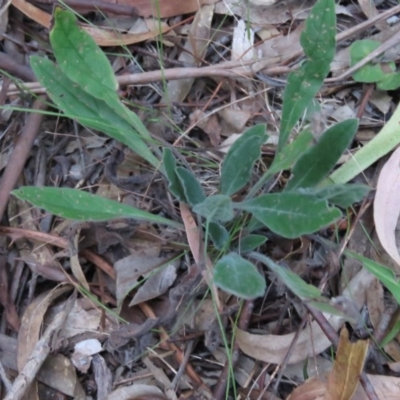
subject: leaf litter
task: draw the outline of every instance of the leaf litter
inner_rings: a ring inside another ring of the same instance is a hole
[[[347,128],[344,149],[356,134],[346,156],[351,159],[359,147],[373,139],[360,140],[362,133],[377,132],[391,116],[399,94],[395,91],[379,91],[339,77],[350,68],[350,46],[356,33],[383,43],[398,31],[398,21],[376,20],[383,13],[400,13],[388,4],[370,8],[364,1],[336,5],[336,17],[341,28],[341,39],[329,66],[329,82],[319,90],[317,115],[292,118],[279,143],[279,121],[289,113],[282,106],[285,82],[294,58],[302,56],[300,38],[314,2],[233,1],[162,1],[152,8],[149,2],[114,2],[70,4],[83,18],[78,23],[103,47],[114,68],[103,78],[113,82],[127,79],[112,96],[96,91],[101,118],[76,119],[85,126],[57,114],[42,116],[40,132],[23,159],[23,173],[5,174],[17,157],[15,139],[25,122],[15,110],[2,115],[2,188],[9,188],[0,202],[6,212],[1,225],[21,230],[2,230],[2,331],[0,335],[0,359],[4,398],[19,399],[25,392],[40,400],[62,395],[78,399],[145,399],[300,398],[396,398],[398,376],[389,376],[390,360],[400,362],[400,341],[395,306],[398,264],[398,150],[393,153],[380,171],[373,207],[374,224],[368,224],[372,194],[364,199],[365,215],[361,206],[347,209],[347,217],[335,227],[336,213],[315,236],[312,223],[305,217],[299,229],[290,219],[282,226],[273,221],[276,189],[287,187],[287,196],[300,185],[305,199],[311,196],[296,174],[303,167],[299,157],[314,139],[317,143],[308,154],[322,148],[328,156],[333,155],[317,133],[331,127],[333,121],[359,117],[358,132]],[[52,61],[48,33],[53,10],[47,3],[12,0],[2,9],[0,26],[10,29],[4,37],[0,68],[25,81],[23,57],[47,54]],[[266,124],[268,137],[258,136],[262,161],[235,160],[237,170],[245,170],[246,179],[234,173],[221,188],[234,198],[227,215],[218,212],[219,173],[224,174],[227,151],[236,147],[247,128],[259,123]],[[131,147],[143,145],[134,136],[142,121],[179,162],[174,181],[181,200],[178,204],[167,191],[163,174],[153,153],[127,150],[96,130],[106,123],[109,135]],[[236,285],[244,303],[222,291],[233,262],[227,255],[216,264],[217,253],[232,245],[244,258],[249,250],[258,249],[283,269],[269,272],[258,262]],[[281,283],[293,272],[320,292],[337,313],[325,311],[319,319],[312,304]],[[287,137],[290,143],[272,164],[274,174],[295,165],[293,177],[285,173],[265,177],[264,196],[236,205],[248,195],[250,188],[270,167],[277,148]],[[3,74],[1,104],[17,104],[29,110],[32,100]],[[253,227],[262,220],[269,229],[230,226],[223,232],[221,224],[241,208],[254,213]],[[9,196],[11,188],[35,205],[35,196],[64,196],[48,213]],[[70,188],[86,188],[86,222],[77,226],[67,218],[78,218]],[[360,170],[355,182],[373,185],[371,161]],[[316,377],[289,370],[294,364],[304,366],[312,359],[315,363]],[[300,209],[331,210],[323,198],[313,203],[296,204],[296,214]],[[308,171],[307,183],[324,182],[327,172],[321,169]],[[111,102],[121,95],[140,117],[139,122],[127,111]],[[245,281],[262,272],[267,285],[242,288]],[[102,221],[120,203],[118,221],[88,223],[90,219]],[[398,61],[397,44],[383,53],[385,62]],[[303,127],[311,122],[314,136],[301,143]],[[342,335],[336,351],[337,339],[325,333],[326,323]],[[357,379],[368,379],[374,390],[363,392]],[[94,193],[105,197],[101,211],[95,207]],[[125,207],[135,207],[134,222],[126,219]],[[7,18],[12,6],[24,33],[15,29],[18,20]],[[3,55],[22,60],[12,65],[3,64]],[[351,257],[341,245],[373,261]],[[216,224],[212,242],[205,236],[210,224]],[[83,103],[75,103],[69,110],[73,118]],[[367,338],[376,338],[377,348],[370,339],[370,355],[366,356]],[[26,87],[38,92],[43,88],[26,81]],[[332,177],[339,183],[347,183],[338,171]],[[60,187],[62,192],[45,191],[42,186]],[[192,204],[204,219],[191,212],[186,203]],[[259,203],[268,204],[270,214],[261,211]],[[343,264],[332,261],[345,251]],[[201,190],[192,184],[195,176],[201,183]],[[224,279],[214,278],[221,266]],[[66,93],[63,87],[59,94],[59,103]],[[124,126],[133,134],[124,138]],[[392,133],[390,123],[384,129]]]

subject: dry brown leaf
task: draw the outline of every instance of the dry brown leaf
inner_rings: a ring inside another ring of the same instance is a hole
[[[381,283],[377,278],[371,284],[370,289],[367,293],[367,300],[368,314],[372,325],[376,330],[382,318],[382,316],[385,310],[384,297],[384,291],[383,287]]]
[[[190,122],[192,126],[198,126],[202,130],[209,136],[211,144],[215,147],[219,146],[221,142],[220,134],[222,129],[219,123],[217,115],[213,113],[206,113],[201,110],[196,110],[189,116]]]
[[[178,262],[173,262],[163,267],[163,268],[154,274],[149,273],[151,275],[143,284],[139,289],[129,304],[130,307],[141,303],[158,297],[163,294],[171,287],[175,280],[177,276],[177,272],[176,271],[178,266]]]
[[[117,3],[132,6],[134,6],[138,15],[145,17],[155,16],[154,17],[166,18],[184,14],[192,13],[198,11],[201,6],[215,3],[220,0],[175,0],[161,1],[155,0],[151,1],[147,0],[117,0]]]
[[[400,383],[400,378],[396,377],[376,375],[367,375],[367,376],[377,395],[379,400],[398,400],[400,397],[399,393]],[[369,400],[369,399],[361,385],[359,385],[356,392],[351,400]]]
[[[247,24],[244,20],[240,19],[234,29],[233,34],[232,42],[231,57],[232,61],[237,60],[249,61],[254,60],[256,55],[254,47],[254,32]]]
[[[88,33],[92,36],[96,43],[100,46],[108,47],[113,46],[120,46],[134,44],[142,42],[158,36],[171,30],[172,28],[163,24],[161,25],[161,29],[157,29],[150,31],[136,34],[126,33],[119,32],[114,29],[112,30],[103,29],[88,25],[82,24],[82,28]]]
[[[400,212],[400,148],[398,148],[384,165],[380,173],[375,194],[374,207],[374,216],[375,228],[381,244],[384,249],[397,264],[399,268],[396,272],[400,272],[400,257],[397,247],[395,237],[395,232]]]
[[[240,329],[237,329],[237,341],[241,350],[246,354],[259,360],[275,364],[281,364],[286,356],[294,337],[295,333],[284,335],[259,335],[251,334]],[[317,322],[311,322],[300,334],[289,359],[288,364],[296,363],[314,355],[322,352],[331,345],[330,341],[325,335],[319,326]],[[335,331],[339,329],[343,322],[340,317],[332,316],[329,321]]]
[[[22,318],[18,338],[18,358],[17,360],[18,370],[21,371],[25,365],[28,358],[32,351],[35,347],[40,335],[42,325],[44,316],[53,301],[71,289],[69,286],[59,286],[54,289],[39,296],[27,307]]]
[[[149,247],[148,249],[130,255],[118,261],[113,265],[116,272],[116,293],[117,303],[119,304],[136,285],[140,276],[144,273],[149,272],[162,263],[164,259],[159,259],[159,247]]]
[[[295,389],[288,398],[287,400],[327,400],[327,384],[322,380],[316,377],[308,380],[302,385]],[[368,379],[373,387],[379,400],[398,400],[399,396],[400,378],[396,377],[376,375],[367,375]],[[358,385],[356,392],[350,397],[342,397],[343,400],[351,399],[352,400],[369,400],[370,397],[366,394],[362,386]]]
[[[287,400],[323,400],[325,397],[326,388],[326,384],[318,378],[314,377],[309,379],[303,384],[295,389],[288,398]]]
[[[214,6],[208,5],[203,7],[197,12],[188,32],[188,37],[184,45],[184,49],[179,56],[179,61],[185,63],[185,65],[191,65],[195,66],[199,64],[203,58],[208,47],[211,33],[211,25],[214,13]],[[162,103],[177,102],[182,102],[187,96],[195,80],[194,78],[186,78],[188,79],[170,80],[167,85],[167,90],[161,101]]]
[[[74,352],[71,357],[71,360],[74,365],[76,369],[83,373],[87,373],[87,372],[90,367],[93,355],[100,353],[103,349],[101,344],[98,339],[90,339],[84,340],[77,343],[74,347]]]
[[[72,237],[68,238],[68,250],[69,250],[71,270],[74,276],[78,281],[86,290],[90,292],[89,285],[84,274],[81,266],[79,260],[78,249],[80,233],[81,229],[77,229],[75,233]]]
[[[114,391],[107,396],[106,400],[127,400],[135,398],[145,398],[157,400],[162,400],[166,399],[162,392],[158,387],[154,386],[139,384],[134,384],[134,385],[122,387]]]
[[[285,357],[292,343],[295,333],[284,335],[256,335],[237,329],[237,341],[241,350],[246,354],[259,360],[275,364],[281,364]],[[330,340],[327,338],[317,323],[314,321],[300,333],[295,347],[287,364],[292,364],[303,360],[308,357],[320,353],[328,348],[331,344]],[[359,310],[365,302],[366,297],[366,293],[375,277],[367,271],[363,269],[352,279],[347,289],[343,292],[343,296],[352,300]],[[343,325],[343,320],[340,316],[326,315],[329,322],[336,331]]]
[[[359,383],[359,378],[364,366],[369,344],[369,340],[360,340],[354,343],[350,343],[348,330],[344,327],[341,332],[340,338],[333,369],[330,373],[328,377],[326,400],[340,400],[351,399]]]
[[[103,29],[81,23],[82,28],[91,35],[98,45],[103,46],[116,46],[133,44],[141,42],[157,36],[170,30],[171,28],[164,25],[162,26],[161,30],[157,30],[136,34],[124,33],[116,31],[115,29],[111,30]],[[50,29],[52,17],[47,13],[24,0],[12,0],[12,4],[20,11],[27,16],[44,27]]]
[[[249,2],[233,0],[225,0],[217,3],[216,6],[216,12],[220,14],[229,15],[235,14],[237,16],[249,22],[249,24],[256,25],[259,27],[264,27],[270,24],[278,25],[290,20],[291,16],[289,15],[295,15],[297,20],[306,18],[309,12],[310,8],[314,5],[314,1],[310,0],[304,0],[300,2],[297,0],[276,1],[275,4],[265,5],[258,5],[253,3],[258,2],[265,1],[267,0],[257,0]],[[290,14],[288,11],[290,8]]]
[[[200,265],[201,259],[200,252],[201,248],[200,243],[200,232],[195,221],[193,216],[187,204],[180,201],[180,207],[181,217],[183,221],[185,228],[186,234],[191,252],[196,263]],[[207,254],[205,257],[205,263],[207,271],[205,271],[205,278],[210,287],[214,294],[214,299],[216,302],[218,310],[222,310],[221,304],[217,289],[212,280],[212,264],[210,259]]]
[[[74,367],[69,359],[60,354],[54,354],[49,356],[43,364],[38,375],[38,380],[50,387],[76,400],[85,400],[85,393],[79,381]]]

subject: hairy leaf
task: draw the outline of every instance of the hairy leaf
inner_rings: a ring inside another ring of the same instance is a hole
[[[292,170],[292,176],[285,189],[287,191],[296,189],[316,186],[319,183],[326,177],[335,165],[344,151],[346,150],[351,143],[357,131],[358,123],[358,119],[349,119],[335,125],[328,129],[321,137],[317,144],[306,151],[298,160]]]
[[[342,185],[333,185],[325,187],[322,189],[312,191],[310,192],[321,198],[327,199],[329,203],[336,205],[343,208],[346,208],[357,202],[361,201],[367,194],[371,190],[368,186],[361,184],[346,184]]]
[[[232,201],[229,196],[223,195],[214,195],[206,198],[203,202],[196,205],[193,209],[193,211],[202,216],[206,218],[207,220],[216,222],[220,221],[222,222],[226,222],[230,221],[234,217]]]
[[[266,226],[274,232],[286,238],[295,238],[305,234],[313,233],[334,222],[342,215],[339,209],[328,207],[327,201],[310,194],[291,192],[285,192],[283,193],[278,193],[262,195],[254,199],[245,201],[241,203],[234,203],[235,208],[244,210],[251,213]]]
[[[28,201],[36,207],[42,208],[51,213],[69,219],[83,221],[102,221],[124,217],[174,226],[180,226],[180,224],[167,219],[130,206],[76,189],[47,187],[34,187],[26,186],[12,192],[19,199]]]
[[[215,247],[219,250],[223,250],[229,241],[229,234],[225,227],[219,224],[214,222],[210,222],[208,226],[208,231],[212,241],[213,242]]]
[[[266,237],[262,235],[254,234],[250,234],[240,239],[238,243],[238,252],[241,253],[246,253],[254,250],[262,245],[267,241],[267,237]]]
[[[313,7],[305,23],[305,28],[302,33],[300,41],[307,59],[299,70],[290,74],[288,80],[284,93],[282,116],[279,139],[278,150],[281,151],[286,143],[291,131],[299,119],[304,113],[309,104],[317,93],[330,70],[330,64],[333,60],[335,53],[336,41],[335,43],[336,25],[335,4],[334,0],[319,0]]]
[[[120,100],[116,91],[118,84],[111,66],[106,56],[90,35],[78,26],[76,16],[70,11],[56,8],[53,28],[50,33],[50,40],[56,59],[59,64],[60,68],[69,79],[77,84],[81,89],[95,98],[102,100],[122,118],[126,120],[136,131],[143,138],[149,141],[152,141],[150,134],[137,115],[129,110]]]
[[[308,284],[299,276],[293,272],[288,268],[286,268],[278,264],[271,259],[261,254],[257,253],[251,253],[249,257],[256,259],[261,262],[268,266],[291,291],[297,296],[301,299],[318,299],[321,295],[321,291],[313,285]]]
[[[188,203],[192,206],[196,205],[203,202],[206,198],[203,190],[200,183],[192,172],[182,167],[176,167],[176,173],[184,192],[186,198]]]
[[[350,251],[345,251],[346,256],[352,257],[362,263],[363,267],[365,268],[381,281],[384,286],[390,291],[396,300],[399,305],[400,303],[400,279],[398,279],[392,269],[389,268],[372,260]]]
[[[109,136],[123,143],[154,166],[159,167],[159,162],[136,132],[127,121],[116,114],[112,108],[107,105],[104,101],[94,98],[68,79],[56,65],[49,60],[41,57],[33,56],[30,60],[32,68],[39,82],[47,89],[47,93],[53,101],[68,117],[78,120],[83,125],[104,132]]]
[[[272,164],[250,191],[248,198],[252,198],[262,187],[267,180],[275,174],[281,171],[285,170],[290,169],[297,160],[306,150],[310,146],[313,139],[313,136],[310,130],[305,129],[289,144],[285,146],[281,152],[276,155]]]
[[[251,263],[235,253],[231,253],[219,259],[214,268],[214,281],[216,285],[225,291],[232,294],[245,299],[254,299],[263,296],[266,288],[265,278],[260,274],[255,266]]]
[[[164,148],[163,153],[163,163],[165,170],[166,176],[169,182],[169,189],[174,196],[181,202],[188,202],[183,188],[180,180],[176,172],[177,167],[175,158],[172,153],[172,151],[168,148]]]
[[[105,100],[109,97],[113,97],[119,101],[116,91],[118,84],[111,66],[106,56],[88,33],[78,27],[76,16],[71,11],[62,9],[57,7],[54,14],[54,26],[50,33],[50,40],[56,59],[65,75],[94,97],[100,99]]]
[[[223,162],[221,173],[221,193],[228,196],[232,195],[244,187],[248,182],[251,176],[251,172],[255,162],[259,159],[261,152],[261,145],[266,141],[267,137],[265,130],[265,125],[257,125],[247,130],[238,140],[237,139],[229,150]]]

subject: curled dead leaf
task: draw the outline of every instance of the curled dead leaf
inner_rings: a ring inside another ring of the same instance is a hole
[[[374,203],[374,216],[375,228],[381,244],[384,249],[397,264],[400,272],[400,256],[397,248],[395,232],[397,225],[400,212],[400,148],[398,148],[384,165],[380,173],[377,186]]]
[[[237,329],[237,342],[241,350],[247,355],[259,360],[275,364],[281,364],[289,349],[296,333],[292,333],[285,335],[259,335],[253,334]],[[326,336],[317,323],[314,321],[300,333],[295,347],[291,354],[288,364],[292,364],[303,360],[310,356],[320,353],[328,348],[332,344]],[[363,268],[351,281],[348,287],[343,291],[343,296],[353,300],[356,307],[361,308],[365,302],[366,294],[375,277]],[[330,315],[326,315],[329,322],[336,331],[343,325],[343,318],[338,316]]]

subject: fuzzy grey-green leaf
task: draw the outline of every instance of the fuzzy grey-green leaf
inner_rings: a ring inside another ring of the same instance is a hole
[[[206,198],[203,202],[196,205],[192,210],[210,221],[216,221],[227,222],[233,219],[234,215],[232,202],[229,196],[223,195],[214,195]]]
[[[295,238],[305,234],[311,234],[336,221],[341,215],[340,209],[329,207],[326,199],[321,199],[314,195],[294,192],[285,192],[262,195],[254,199],[245,201],[241,203],[234,203],[235,208],[247,211],[251,213],[266,226],[274,232],[286,238]]]
[[[200,183],[192,172],[182,167],[177,167],[175,171],[182,187],[187,201],[192,207],[204,201],[206,197]]]
[[[214,222],[210,222],[208,226],[208,231],[212,241],[213,242],[215,247],[219,250],[223,250],[227,245],[229,241],[229,234],[225,227],[219,224]]]
[[[258,271],[254,265],[240,256],[236,253],[231,253],[221,258],[216,264],[214,268],[213,278],[216,285],[227,292],[242,298],[250,300],[264,295],[266,287],[265,279]]]

